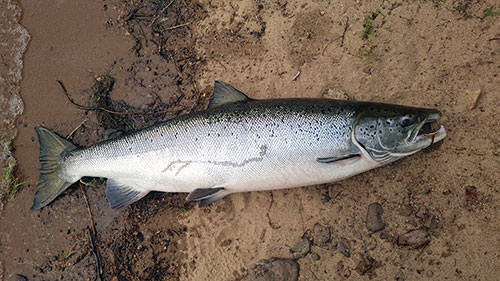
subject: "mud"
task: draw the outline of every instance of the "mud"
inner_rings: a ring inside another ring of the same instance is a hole
[[[30,32],[31,40],[24,58],[23,79],[20,84],[25,113],[16,122],[18,134],[13,146],[18,165],[18,176],[26,183],[12,199],[6,200],[0,218],[0,272],[3,280],[16,280],[18,273],[31,280],[92,280],[97,276],[96,261],[90,246],[87,228],[91,222],[82,191],[77,184],[41,212],[29,211],[38,178],[38,148],[33,127],[42,124],[79,145],[88,145],[106,138],[106,129],[136,129],[206,107],[208,94],[215,79],[229,82],[253,98],[319,97],[326,94],[343,98],[439,108],[449,135],[442,144],[398,162],[338,183],[278,191],[235,194],[208,207],[199,208],[185,201],[185,194],[154,193],[123,210],[112,210],[107,206],[104,183],[85,187],[97,232],[96,244],[102,260],[102,277],[106,280],[238,280],[260,276],[255,271],[260,261],[275,258],[295,260],[298,265],[298,280],[393,280],[437,279],[495,280],[500,262],[499,232],[499,127],[500,17],[493,12],[500,10],[496,1],[263,1],[110,1],[67,2],[22,1],[23,15],[20,23]],[[107,102],[98,105],[119,113],[108,115],[123,123],[103,127],[100,110],[83,110],[70,103],[56,80],[62,81],[74,102],[86,107],[95,107],[96,86],[109,76],[114,80]],[[383,209],[380,218],[386,226],[374,234],[366,225],[368,206],[377,201]],[[291,250],[301,239],[310,245],[299,255]]]

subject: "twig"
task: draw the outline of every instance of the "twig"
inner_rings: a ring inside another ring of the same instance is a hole
[[[94,219],[91,211],[88,199],[84,190],[81,184],[79,184],[79,187],[83,195],[86,205],[87,210],[90,218],[90,228],[87,226],[88,233],[89,237],[89,239],[93,253],[96,260],[96,264],[97,280],[102,280],[102,276],[103,272],[102,268],[100,255],[96,246],[95,239],[96,241],[97,233],[95,227]]]
[[[93,235],[91,230],[87,225],[87,230],[89,237],[89,239],[94,257],[96,261],[96,270],[97,276],[96,280],[101,281],[102,279],[102,268],[100,256],[97,248],[95,244]]]
[[[136,21],[137,25],[139,28],[140,32],[141,32],[143,37],[145,41],[145,46],[147,49],[148,45],[148,41],[146,37],[146,35],[139,21]]]
[[[327,48],[332,42],[333,41],[331,41],[327,43],[323,49],[322,54],[323,57]]]
[[[272,221],[269,213],[270,213],[271,208],[274,202],[274,197],[272,191],[271,192],[271,199],[270,204],[267,211],[266,215],[268,219],[268,223],[271,228],[275,230],[280,228],[280,226],[276,226]]]
[[[225,71],[227,71],[227,67],[221,63],[218,59],[214,58],[213,58],[217,63],[223,67]]]
[[[122,115],[147,115],[164,114],[169,112],[168,110],[153,112],[118,112],[101,107],[89,107],[81,105],[75,102],[69,95],[62,81],[58,80],[57,81],[60,85],[69,102],[79,109],[83,110],[92,111],[103,111],[107,112],[111,114]]]
[[[70,132],[66,138],[66,139],[70,139],[73,134],[89,119],[84,119],[81,123]]]
[[[160,11],[159,15],[163,14],[163,12],[169,8],[173,3],[175,0],[170,0],[172,1],[168,3],[167,6],[166,6]]]
[[[292,81],[296,81],[300,75],[301,73],[301,72],[299,69],[297,73],[293,78]]]
[[[344,45],[345,36],[348,30],[349,26],[349,18],[347,15],[346,20],[346,22],[343,33],[341,37],[341,45],[339,46],[343,47]]]
[[[182,24],[181,24],[169,27],[165,29],[161,30],[159,30],[159,32],[163,32],[168,31],[182,27],[186,26],[192,23],[184,23]]]
[[[86,194],[81,184],[79,184],[79,187],[83,195],[86,205],[86,206],[89,216],[91,224],[92,231],[95,236],[96,232],[94,220],[90,207],[88,199]]]
[[[159,15],[155,17],[151,22],[153,31],[160,33],[158,31],[154,29],[154,27],[156,23],[156,22],[165,11],[172,5],[175,0],[173,0],[167,4],[168,5],[164,7],[158,14]]]
[[[491,41],[500,40],[500,37],[494,37],[496,38],[492,38],[487,41]]]

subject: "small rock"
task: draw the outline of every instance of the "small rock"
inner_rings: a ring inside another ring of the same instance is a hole
[[[482,94],[482,93],[481,89],[476,89],[474,90],[469,90],[465,91],[465,93],[469,102],[469,110],[472,110],[476,108],[478,104],[480,98]]]
[[[294,281],[298,281],[300,266],[295,260],[291,259],[270,258],[268,259],[262,260],[257,264],[254,267],[242,281],[287,281],[289,280]]]
[[[381,230],[385,227],[385,223],[382,218],[383,210],[382,206],[379,203],[375,202],[376,203],[371,203],[368,207],[366,221],[367,229],[372,232],[377,232]]]
[[[333,199],[337,198],[341,193],[344,189],[344,187],[340,184],[333,184],[329,186],[328,191],[330,198]]]
[[[397,244],[400,246],[407,246],[413,248],[418,248],[422,246],[427,245],[430,241],[430,236],[428,232],[424,230],[419,229],[417,230],[413,230],[399,236],[397,240]]]
[[[313,240],[315,245],[323,245],[329,242],[331,237],[330,228],[327,226],[316,224],[314,227]]]
[[[307,238],[303,237],[295,243],[293,247],[290,250],[290,251],[293,255],[293,257],[297,259],[300,258],[304,257],[306,254],[310,252],[311,247],[311,243]]]
[[[320,257],[317,253],[311,252],[310,255],[312,260],[315,261],[319,260],[320,258]]]
[[[423,220],[427,218],[429,215],[429,213],[427,209],[428,208],[423,207],[419,208],[419,209],[415,215],[418,218]]]
[[[436,216],[434,215],[430,215],[426,220],[424,224],[424,228],[425,227],[429,229],[433,229],[437,227],[438,227],[438,220]]]
[[[385,240],[390,238],[390,235],[385,232],[381,232],[379,236],[381,240],[382,239]]]
[[[470,186],[470,185],[465,187],[465,198],[468,204],[469,203],[474,203],[478,201],[479,197],[479,195],[475,186]]]
[[[366,274],[369,271],[373,268],[375,261],[371,256],[367,255],[361,255],[361,259],[355,269],[357,271],[362,275]]]
[[[341,239],[338,244],[337,250],[346,257],[349,258],[350,256],[350,250],[348,242],[345,238],[341,238]]]
[[[371,75],[372,73],[372,67],[368,66],[370,67],[365,67],[363,70],[364,73]]]
[[[407,217],[411,215],[413,213],[413,209],[410,205],[406,204],[404,204],[400,206],[399,210],[398,210],[400,215],[403,216]]]
[[[324,98],[334,99],[341,100],[351,100],[350,96],[343,90],[341,89],[333,88],[329,88],[327,89],[320,95]]]
[[[14,277],[14,281],[29,281],[29,279],[25,276],[20,274],[16,274]]]
[[[418,224],[417,223],[413,218],[411,218],[407,220],[406,223],[414,227],[417,227]]]

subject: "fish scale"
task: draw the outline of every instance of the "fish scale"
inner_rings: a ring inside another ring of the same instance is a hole
[[[276,100],[271,102],[258,102],[242,105],[231,106],[192,115],[157,126],[120,138],[108,141],[89,148],[78,149],[62,159],[62,166],[67,168],[60,176],[69,181],[86,176],[95,176],[109,178],[121,177],[125,174],[135,175],[140,174],[151,180],[141,184],[142,188],[168,192],[188,192],[197,187],[223,186],[235,191],[274,189],[289,177],[299,179],[303,177],[308,179],[296,181],[298,185],[305,185],[314,183],[332,175],[329,169],[320,169],[325,175],[315,172],[315,177],[311,178],[311,172],[315,171],[318,165],[316,158],[328,156],[331,151],[350,149],[354,145],[349,142],[353,110],[344,110],[342,115],[338,114],[340,104],[332,100],[327,103],[320,100]],[[273,182],[269,182],[266,177],[258,177],[262,169],[271,169]],[[118,166],[122,167],[115,175],[112,171]],[[322,112],[328,111],[336,113],[328,116]],[[301,168],[291,167],[292,164]]]
[[[231,86],[222,82],[216,82],[209,109],[176,118],[143,130],[84,148],[76,148],[46,129],[37,127],[41,148],[41,159],[57,159],[57,164],[42,161],[42,172],[33,208],[37,209],[47,204],[72,183],[85,176],[107,178],[107,197],[113,207],[122,207],[141,198],[150,191],[177,192],[189,192],[188,199],[208,204],[229,194],[235,192],[278,189],[332,182],[369,170],[413,153],[427,145],[427,138],[416,141],[419,129],[428,116],[434,116],[437,111],[382,104],[319,99],[252,100]],[[383,151],[385,143],[403,143],[401,149],[405,149],[412,145],[418,147],[394,156],[391,151]],[[396,122],[400,119],[408,119],[403,123]],[[391,119],[387,124],[380,121]]]

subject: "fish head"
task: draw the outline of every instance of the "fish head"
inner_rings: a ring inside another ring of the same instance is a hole
[[[440,119],[441,113],[435,109],[430,109],[407,107],[394,105],[378,104],[369,104],[361,109],[353,130],[353,141],[365,155],[369,156],[374,161],[385,164],[415,153],[443,139],[446,135],[446,130],[442,125],[437,131],[432,131],[431,124]]]

